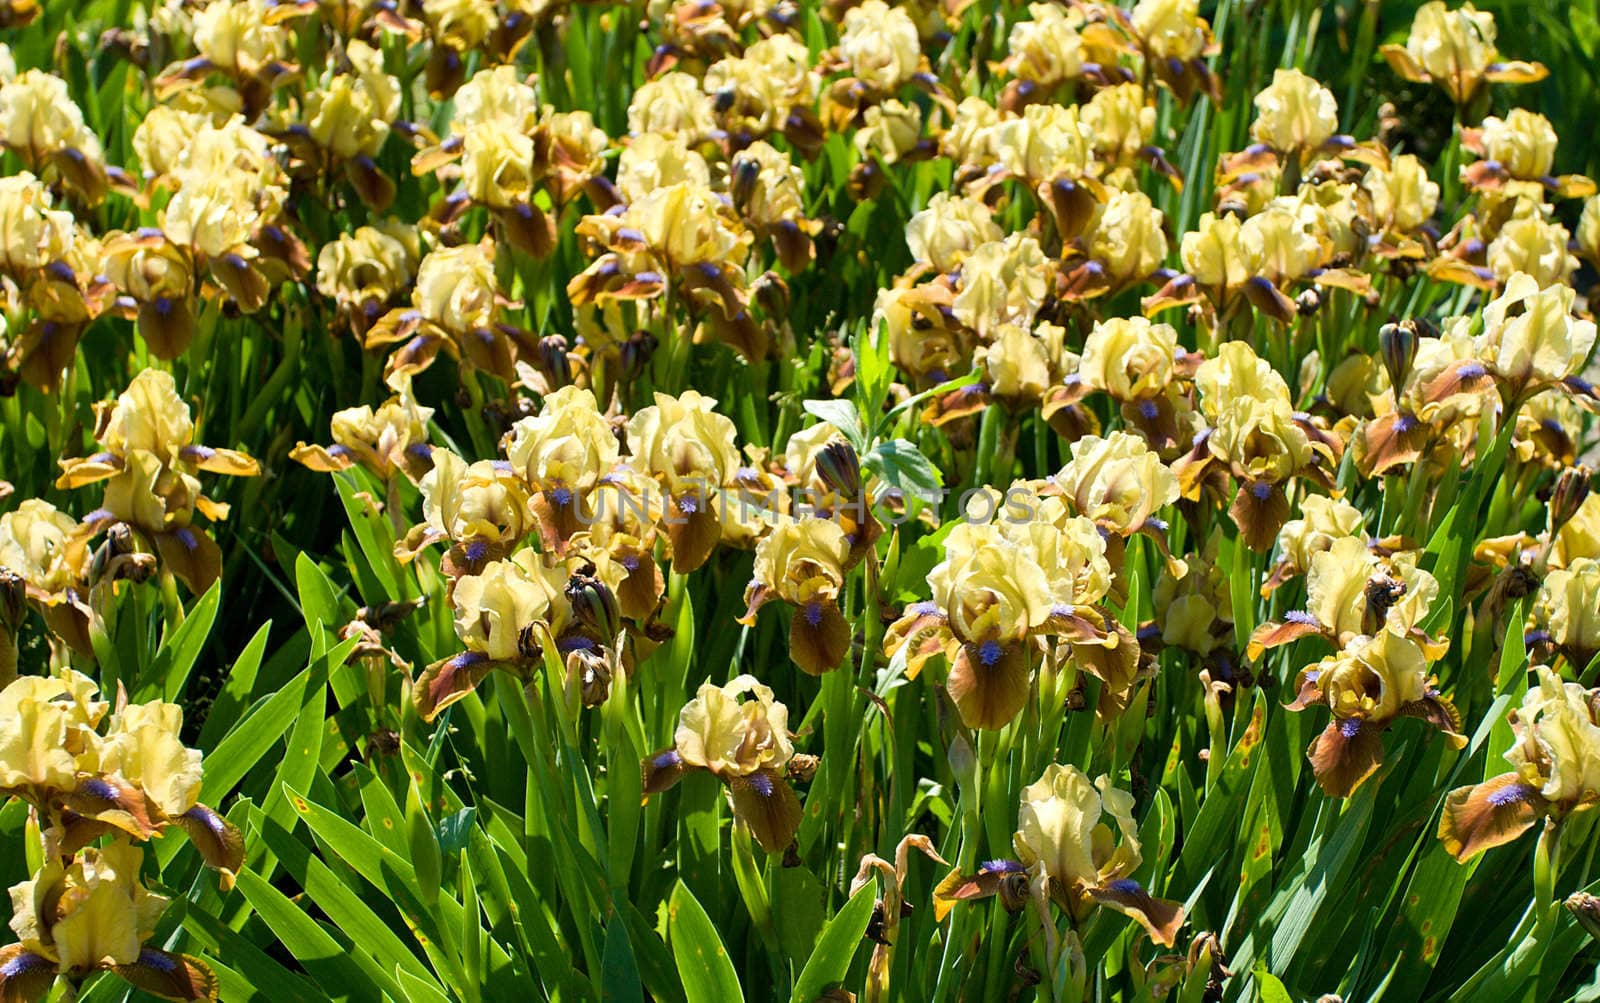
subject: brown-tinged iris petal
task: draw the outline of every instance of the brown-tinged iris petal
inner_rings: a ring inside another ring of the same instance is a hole
[[[1428,73],[1412,56],[1404,44],[1385,44],[1380,47],[1380,53],[1393,71],[1399,76],[1410,82],[1417,83],[1427,82],[1431,79]]]
[[[989,389],[982,384],[972,384],[929,399],[922,412],[922,421],[934,427],[939,427],[958,419],[971,416],[982,411],[988,406],[990,399]]]
[[[1074,643],[1106,645],[1108,637],[1105,617],[1092,607],[1057,605],[1052,607],[1048,616],[1038,628],[1038,632],[1058,635]]]
[[[211,260],[211,275],[239,305],[244,312],[252,313],[260,309],[266,302],[270,289],[267,279],[238,253],[230,253]]]
[[[999,729],[1009,723],[1026,704],[1030,687],[1030,678],[1027,652],[1021,644],[1005,644],[991,638],[978,644],[963,644],[954,658],[947,682],[947,691],[957,707],[965,724],[973,728]]]
[[[1170,279],[1154,294],[1141,300],[1141,309],[1145,317],[1152,317],[1169,309],[1197,304],[1203,301],[1201,292],[1194,278],[1186,274],[1179,274]]]
[[[1291,507],[1281,486],[1264,482],[1240,484],[1229,512],[1239,529],[1243,540],[1250,549],[1260,552],[1271,550],[1279,531],[1291,513]]]
[[[176,954],[146,947],[141,949],[138,959],[132,964],[115,966],[113,972],[137,988],[169,1000],[218,1000],[219,982],[214,972],[206,963],[192,956]]]
[[[979,900],[1000,894],[1005,884],[1011,879],[1020,879],[1025,883],[1025,869],[1022,864],[1012,860],[992,860],[983,862],[975,875],[963,875],[959,869],[951,871],[936,887],[933,893],[935,921],[941,923],[957,902]]]
[[[57,830],[59,850],[63,855],[74,854],[81,849],[94,843],[104,837],[117,832],[118,828],[107,822],[82,817],[69,810],[62,812],[61,822]]]
[[[1479,784],[1455,789],[1447,796],[1438,827],[1438,835],[1448,853],[1463,862],[1483,851],[1510,842],[1534,825],[1545,802],[1538,790],[1515,773],[1508,773]]]
[[[33,1003],[44,998],[54,986],[57,973],[55,963],[41,955],[28,951],[20,944],[12,944],[0,949],[0,999],[7,1003]]]
[[[466,697],[495,668],[495,663],[482,653],[464,652],[430,664],[417,679],[413,687],[412,696],[418,711],[424,721],[431,721],[449,705]]]
[[[1356,457],[1362,469],[1372,475],[1382,474],[1397,466],[1415,461],[1426,447],[1430,428],[1414,415],[1403,411],[1390,413],[1365,423],[1356,439],[1358,452]]]
[[[1309,747],[1308,754],[1318,783],[1329,797],[1346,798],[1379,768],[1383,750],[1381,729],[1354,718],[1332,721]]]
[[[500,231],[507,243],[534,258],[541,259],[548,256],[554,249],[557,235],[555,219],[533,203],[522,203],[493,214],[500,227]]]
[[[777,593],[765,584],[753,580],[745,592],[746,611],[743,615],[737,618],[737,622],[747,626],[754,626],[758,610],[769,601],[778,598]]]
[[[1431,380],[1423,390],[1424,399],[1429,402],[1437,402],[1457,394],[1487,390],[1493,388],[1493,380],[1483,363],[1475,359],[1467,359],[1452,364]]]
[[[418,333],[414,335],[389,357],[385,371],[385,380],[392,382],[401,374],[414,375],[428,369],[442,352],[454,358],[459,356],[455,343],[431,325],[427,325]],[[374,343],[369,330],[368,347]]]
[[[795,608],[791,621],[790,644],[792,658],[801,669],[812,675],[820,675],[838,667],[848,652],[851,640],[851,628],[834,601],[813,600]]]
[[[672,545],[672,567],[676,573],[687,573],[701,566],[710,555],[721,536],[721,525],[711,500],[697,493],[692,493],[670,499],[670,504],[674,510],[667,519],[667,534]]]
[[[1039,185],[1038,195],[1056,219],[1058,231],[1063,239],[1075,238],[1083,231],[1093,217],[1095,209],[1103,199],[1099,197],[1099,185],[1086,177],[1075,180],[1064,177]]]
[[[193,526],[182,526],[164,533],[153,534],[153,538],[162,561],[191,592],[197,595],[204,594],[221,575],[222,561],[220,549],[207,533]]]
[[[63,473],[57,479],[55,486],[60,489],[70,489],[85,486],[114,476],[122,471],[125,465],[121,457],[106,451],[83,458],[60,461]]]
[[[139,839],[149,839],[161,829],[160,811],[150,800],[143,790],[128,783],[118,776],[102,777],[83,778],[77,789],[64,796],[64,803],[71,811],[84,818],[103,823],[125,831]]]
[[[204,805],[197,804],[176,819],[209,867],[222,872],[224,891],[232,886],[234,876],[243,865],[245,848],[242,834],[233,824],[212,809]]]
[[[1445,734],[1455,748],[1461,748],[1465,746],[1467,739],[1461,732],[1462,722],[1460,713],[1446,697],[1435,693],[1401,706],[1398,713],[1403,716],[1417,717],[1429,722]]]
[[[364,203],[376,211],[382,212],[391,205],[396,193],[396,183],[383,172],[370,157],[363,155],[351,160],[345,167],[346,176]]]
[[[688,769],[676,749],[670,748],[641,760],[641,770],[642,790],[645,795],[660,793],[669,789],[677,783]]]
[[[786,780],[769,768],[764,768],[747,775],[735,775],[728,780],[735,815],[746,823],[759,844],[769,853],[781,853],[793,842],[801,821],[802,813],[798,799]]]
[[[1102,717],[1110,718],[1124,710],[1129,704],[1139,678],[1140,646],[1136,637],[1120,623],[1112,622],[1110,634],[1115,644],[1100,642],[1072,644],[1073,658],[1084,670],[1102,681],[1097,710]]]
[[[914,680],[928,658],[945,653],[953,642],[946,615],[933,602],[925,601],[907,606],[901,619],[892,625],[885,640],[885,653],[892,657],[901,646],[907,650],[906,676]]]
[[[290,451],[289,458],[316,472],[332,473],[350,468],[355,462],[350,451],[343,446],[327,447],[315,444],[308,444],[301,442]]]
[[[231,476],[256,476],[261,472],[257,461],[243,453],[235,450],[190,444],[183,447],[181,451],[183,458],[191,462],[200,470]]]
[[[165,360],[175,359],[184,352],[191,342],[195,331],[193,309],[185,300],[164,296],[138,306],[137,315],[139,332],[154,355]]]
[[[1319,669],[1312,667],[1303,671],[1300,677],[1298,691],[1294,700],[1285,707],[1289,710],[1299,711],[1320,702],[1325,698],[1319,685],[1321,673]]]
[[[1498,83],[1531,83],[1541,81],[1549,75],[1549,70],[1542,63],[1518,60],[1493,63],[1485,69],[1483,76],[1485,80]]]
[[[1295,303],[1269,280],[1259,275],[1245,281],[1242,288],[1245,297],[1258,311],[1286,325],[1297,316]]]
[[[1301,638],[1321,633],[1322,627],[1310,614],[1296,610],[1286,614],[1283,621],[1265,621],[1252,632],[1247,648],[1247,656],[1254,661],[1266,650],[1291,643]]]
[[[1123,878],[1089,889],[1089,894],[1099,903],[1121,912],[1138,922],[1149,934],[1152,940],[1165,947],[1173,947],[1176,936],[1184,921],[1184,909],[1177,903],[1152,897],[1136,880]]]

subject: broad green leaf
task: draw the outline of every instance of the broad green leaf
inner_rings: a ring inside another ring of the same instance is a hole
[[[349,944],[339,940],[305,913],[281,892],[252,871],[246,870],[237,875],[237,887],[287,950],[319,986],[331,990],[334,1000],[364,1001],[377,999],[380,992],[398,995],[398,989],[388,974],[362,963],[364,956],[351,953]]]
[[[232,979],[224,978],[225,998],[229,1000],[269,1000],[273,1003],[329,1003],[330,996],[307,979],[307,975],[292,971],[263,952],[260,948],[204,910],[193,908],[184,911],[183,927],[209,955],[227,958]],[[223,976],[222,968],[217,968],[219,976]]]
[[[383,591],[378,595],[362,595],[368,603],[409,599],[412,593],[406,590],[408,575],[402,575],[395,559],[393,534],[384,518],[356,496],[357,491],[352,470],[335,475],[333,479],[352,531],[356,538],[366,565]]]
[[[876,445],[863,459],[863,466],[882,476],[885,481],[904,494],[931,503],[938,503],[941,499],[942,476],[930,461],[909,440],[894,439]]]
[[[205,758],[205,767],[200,799],[204,804],[217,805],[237,784],[279,741],[298,718],[312,668],[307,668],[271,697],[259,702],[237,727],[230,731]]]
[[[254,688],[272,626],[270,619],[258,629],[236,659],[221,690],[208,710],[198,744],[200,749],[213,749],[229,728],[238,723],[240,714],[244,709]]]
[[[192,670],[208,639],[219,608],[221,584],[220,580],[213,584],[188,612],[183,622],[164,640],[155,658],[148,667],[134,695],[136,699],[154,693],[167,702],[178,702]]]
[[[601,998],[604,1003],[644,1003],[643,988],[625,922],[620,915],[615,915],[606,925],[606,930],[601,982]]]
[[[1264,964],[1258,963],[1253,972],[1257,982],[1262,1003],[1294,1003],[1293,999],[1282,982],[1267,970]]]
[[[803,402],[804,411],[830,424],[840,432],[858,453],[865,453],[868,444],[855,406],[851,401],[834,399],[812,399]]]
[[[339,594],[325,573],[309,557],[302,553],[297,559],[295,567],[299,599],[307,627],[312,631],[313,654],[321,654],[317,644],[323,643],[322,638],[348,619],[341,611],[341,602]]]
[[[467,846],[477,813],[476,807],[466,807],[441,819],[436,827],[438,844],[442,853],[448,856],[454,856]]]
[[[397,971],[396,976],[401,990],[404,995],[404,1003],[452,1003],[451,997],[440,990],[434,982],[416,976],[406,971]]]
[[[790,1003],[808,1003],[819,998],[829,985],[843,981],[857,950],[861,946],[876,900],[876,884],[868,881],[827,924],[796,982]]]
[[[774,917],[781,945],[790,961],[797,966],[802,966],[810,957],[820,932],[825,924],[825,891],[821,883],[809,869],[802,867],[780,868],[775,878]]]
[[[686,886],[680,880],[673,889],[669,905],[668,938],[688,1003],[731,1003],[744,999],[738,978],[719,933],[702,906]]]
[[[322,661],[308,679],[304,697],[277,769],[273,786],[263,806],[264,813],[285,827],[293,824],[294,810],[287,802],[286,793],[289,789],[308,789],[319,767],[326,724],[327,663]]]
[[[370,955],[386,970],[398,968],[425,979],[433,978],[427,967],[394,933],[386,920],[377,915],[363,897],[350,889],[320,858],[279,824],[263,817],[262,824],[256,834],[272,851],[285,871],[304,889],[307,896],[344,933],[350,936],[353,947]]]

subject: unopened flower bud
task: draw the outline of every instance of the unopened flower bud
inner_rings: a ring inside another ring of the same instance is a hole
[[[775,272],[768,270],[756,279],[752,287],[756,302],[769,317],[779,318],[788,316],[790,301],[788,285]]]
[[[612,677],[611,667],[604,653],[596,649],[579,649],[569,653],[567,657],[568,685],[577,688],[584,707],[594,707],[603,703],[608,695]]]
[[[538,345],[540,367],[550,384],[552,390],[572,384],[572,374],[567,342],[565,338],[559,335],[552,335],[541,339]]]
[[[1300,316],[1313,316],[1321,306],[1321,298],[1317,290],[1309,288],[1301,292],[1296,298],[1295,302],[1297,311]]]
[[[1380,351],[1392,385],[1398,393],[1404,387],[1417,352],[1419,337],[1416,325],[1409,321],[1382,325],[1379,334]]]
[[[847,442],[836,440],[826,444],[817,455],[815,462],[816,473],[822,482],[832,491],[845,498],[855,498],[861,490],[861,476],[859,458],[854,448]]]
[[[1551,535],[1557,533],[1580,509],[1590,493],[1593,471],[1583,464],[1561,470],[1552,489],[1548,510]]]
[[[1587,933],[1593,938],[1600,940],[1600,897],[1584,892],[1577,892],[1568,897],[1564,904]]]
[[[0,568],[0,629],[14,634],[21,626],[26,614],[26,582],[21,575],[17,574],[8,568]]]
[[[952,740],[947,751],[947,761],[960,786],[966,790],[973,790],[976,782],[976,756],[971,744],[962,734],[957,733]]]
[[[26,612],[26,584],[22,577],[6,568],[0,568],[0,688],[4,688],[17,678],[18,652],[17,635]]]
[[[91,557],[89,580],[91,584],[107,580],[127,580],[139,583],[147,579],[155,568],[153,555],[141,554],[137,552],[137,543],[129,526],[119,522],[110,526],[104,540]]]
[[[611,644],[621,630],[621,615],[618,601],[612,589],[603,582],[589,575],[580,573],[571,577],[566,587],[566,596],[577,620],[603,644]]]
[[[761,172],[761,162],[753,157],[737,160],[734,167],[731,188],[731,195],[734,206],[741,211],[746,207],[755,191]]]
[[[638,331],[628,338],[619,349],[623,381],[630,381],[641,375],[658,345],[657,339],[648,332]]]
[[[1365,605],[1364,609],[1363,628],[1367,634],[1377,634],[1384,626],[1390,609],[1404,597],[1407,587],[1404,582],[1384,575],[1375,575],[1368,579],[1364,589]]]

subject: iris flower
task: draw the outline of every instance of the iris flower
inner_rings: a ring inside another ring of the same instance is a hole
[[[786,776],[795,755],[788,730],[788,709],[774,698],[770,688],[743,674],[721,687],[706,682],[680,713],[672,747],[642,761],[643,787],[647,796],[670,789],[689,770],[706,770],[726,786],[736,818],[750,827],[751,834],[767,853],[780,853],[793,842],[801,821],[801,806]]]
[[[148,945],[170,900],[144,888],[139,877],[144,855],[137,847],[120,840],[101,848],[86,848],[66,864],[49,860],[31,879],[10,888],[14,913],[10,924],[20,942],[0,949],[0,993],[8,1000],[31,1003],[45,999],[60,976],[76,982],[98,971],[111,971],[136,988],[172,1000],[217,1000],[219,987],[217,977],[203,961],[191,956],[171,953]]]
[[[179,740],[183,712],[176,705],[160,702],[112,706],[100,698],[93,680],[69,669],[52,677],[22,676],[0,692],[0,796],[28,801],[38,815],[48,849],[58,856],[69,856],[103,835],[112,834],[143,841],[176,827],[184,831],[209,865],[221,872],[224,887],[230,887],[243,858],[243,837],[226,819],[197,800],[201,785],[202,755]]]
[[[139,373],[115,402],[96,404],[96,438],[103,449],[87,457],[61,460],[57,488],[70,489],[105,481],[103,506],[85,518],[81,544],[89,537],[117,524],[125,525],[160,556],[163,565],[196,594],[204,592],[221,573],[221,554],[215,542],[193,522],[196,512],[215,522],[227,518],[228,506],[205,497],[196,474],[202,471],[233,476],[256,476],[260,470],[255,460],[235,450],[202,446],[193,442],[194,426],[188,405],[179,397],[171,373],[149,368]]]
[[[753,576],[745,592],[747,609],[739,622],[752,626],[758,609],[772,599],[780,599],[794,606],[789,638],[791,656],[797,666],[815,676],[837,668],[848,652],[852,631],[837,603],[851,549],[842,528],[829,518],[783,520],[757,545]]]
[[[1529,688],[1512,720],[1517,742],[1504,755],[1513,770],[1476,785],[1458,788],[1448,795],[1437,832],[1447,851],[1462,862],[1487,849],[1513,841],[1542,818],[1558,824],[1572,814],[1588,810],[1600,801],[1600,722],[1595,721],[1598,692],[1561,679],[1548,667],[1538,666],[1538,685]]]
[[[1102,905],[1136,920],[1156,944],[1172,947],[1185,913],[1179,904],[1156,898],[1131,877],[1143,860],[1137,827],[1132,815],[1134,798],[1103,776],[1092,782],[1076,767],[1051,764],[1036,782],[1024,788],[1013,843],[1016,859],[986,861],[974,876],[953,872],[935,890],[935,906],[940,920],[958,902],[1000,895],[1005,884],[1025,882],[1026,896],[1042,909],[1051,903],[1067,914],[1076,928]],[[1021,906],[1016,889],[1007,894],[1009,905]]]

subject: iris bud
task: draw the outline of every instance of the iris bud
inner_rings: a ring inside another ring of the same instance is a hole
[[[578,621],[603,643],[611,643],[621,631],[621,615],[618,601],[612,589],[599,579],[582,572],[571,577],[566,587],[566,596]]]
[[[645,331],[637,331],[620,346],[622,378],[627,382],[641,375],[658,345],[658,340],[651,334]]]
[[[1582,506],[1590,493],[1593,473],[1588,467],[1580,465],[1564,469],[1558,476],[1551,494],[1549,508],[1550,532],[1555,534],[1570,521]]]
[[[1564,903],[1567,908],[1586,932],[1593,938],[1600,940],[1600,898],[1584,892],[1577,892],[1567,898]]]
[[[0,568],[0,688],[9,685],[17,676],[18,649],[17,635],[26,612],[26,583],[22,577],[9,569]]]
[[[749,202],[761,174],[761,163],[754,159],[740,159],[736,163],[733,173],[731,192],[734,205],[742,210]]]
[[[565,338],[559,335],[552,335],[541,339],[538,346],[540,367],[551,383],[552,387],[568,386],[573,382],[570,359],[567,353],[568,344]]]
[[[13,633],[20,628],[26,613],[26,582],[22,576],[7,568],[0,568],[0,629]]]
[[[1392,385],[1397,388],[1404,388],[1417,352],[1419,337],[1416,325],[1409,321],[1386,324],[1381,327],[1379,333],[1380,351]]]
[[[836,440],[826,444],[816,457],[816,472],[821,481],[832,491],[844,497],[853,498],[861,491],[861,476],[859,458],[854,448],[847,442]]]

